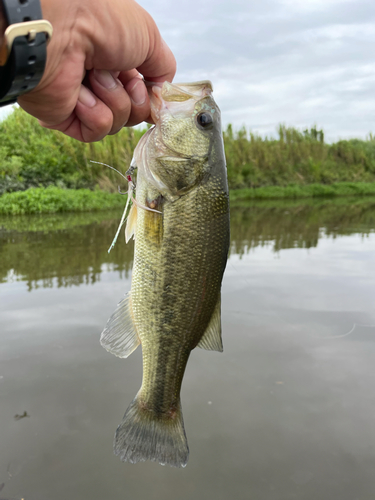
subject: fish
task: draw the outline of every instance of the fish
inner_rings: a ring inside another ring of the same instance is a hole
[[[143,376],[141,388],[127,410],[115,433],[114,452],[123,461],[134,463],[149,460],[176,467],[185,467],[188,461],[189,449],[184,427],[180,398],[181,384],[191,351],[197,347],[222,353],[221,312],[221,286],[229,249],[229,198],[226,165],[221,127],[220,111],[212,95],[213,89],[210,81],[177,84],[168,82],[160,84],[147,83],[154,126],[143,135],[136,147],[127,176],[130,188],[128,200],[132,200],[125,230],[126,241],[135,238],[134,259],[130,292],[120,301],[101,334],[101,346],[116,356],[126,358],[140,345],[142,346]]]

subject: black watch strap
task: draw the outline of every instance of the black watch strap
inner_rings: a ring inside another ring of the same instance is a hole
[[[18,96],[28,92],[37,86],[41,79],[45,68],[47,51],[46,50],[47,44],[52,34],[52,26],[46,21],[42,20],[42,14],[39,0],[2,0],[3,10],[8,26],[4,36],[4,43],[1,49],[2,59],[0,63],[0,106],[16,102]]]

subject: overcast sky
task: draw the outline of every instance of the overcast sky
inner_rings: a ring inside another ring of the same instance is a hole
[[[178,72],[175,81],[212,80],[216,99],[221,107],[224,124],[232,123],[237,127],[244,125],[261,134],[274,134],[278,123],[283,123],[301,128],[315,124],[324,129],[328,138],[365,137],[370,131],[375,132],[375,0],[157,0],[140,0],[139,3],[151,13],[177,58]]]
[[[353,137],[365,137],[370,131],[375,133],[375,0],[157,0],[139,0],[140,4],[154,17],[165,39],[172,49],[177,59],[178,71],[175,81],[212,80],[216,99],[221,107],[224,125],[231,123],[237,128],[243,125],[263,135],[275,134],[276,126],[281,123],[302,128],[316,124],[324,129],[329,140]]]

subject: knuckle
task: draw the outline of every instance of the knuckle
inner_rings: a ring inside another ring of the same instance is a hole
[[[88,131],[86,130],[87,131],[82,131],[82,142],[87,143],[97,142],[103,139],[107,134],[108,133],[100,134],[97,132]]]
[[[96,121],[95,124],[90,124],[90,127],[83,125],[81,127],[82,137],[84,142],[95,142],[100,140],[104,138],[110,131],[112,127],[112,120],[106,120],[102,119]]]
[[[91,124],[90,123],[90,128],[94,133],[94,131],[98,133],[107,133],[111,130],[113,123],[113,117],[112,113],[108,112],[104,113],[104,111],[102,114],[98,114],[95,118],[95,122]]]

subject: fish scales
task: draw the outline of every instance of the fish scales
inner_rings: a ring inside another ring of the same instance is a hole
[[[136,202],[129,217],[136,221],[133,230],[135,238],[134,262],[130,297],[121,303],[125,313],[115,311],[102,335],[102,345],[111,352],[124,357],[132,352],[129,348],[121,353],[117,350],[118,338],[113,341],[114,322],[123,313],[126,317],[124,323],[129,326],[129,315],[134,328],[130,335],[128,326],[121,332],[127,343],[132,334],[132,351],[140,342],[142,346],[143,366],[143,377],[141,389],[127,411],[115,435],[115,452],[121,459],[136,462],[148,459],[176,466],[186,466],[188,449],[183,423],[180,401],[180,392],[183,376],[191,351],[198,345],[203,348],[221,350],[220,302],[221,282],[226,263],[229,244],[229,201],[220,123],[219,111],[211,96],[209,82],[200,82],[193,88],[189,112],[181,113],[183,102],[163,100],[163,91],[167,94],[173,84],[165,84],[161,90],[153,88],[155,95],[151,94],[151,100],[155,115],[156,126],[141,141],[134,156],[137,167]],[[196,124],[197,116],[209,120],[213,113],[217,113],[207,130]],[[173,90],[181,97],[187,86],[173,85]],[[177,102],[179,107],[170,111],[168,102]],[[152,205],[158,212],[146,210]]]
[[[138,215],[134,268],[132,283],[132,300],[134,314],[143,351],[144,375],[140,397],[149,407],[161,405],[165,406],[176,405],[185,366],[191,351],[198,343],[206,329],[216,304],[221,285],[222,272],[227,256],[226,247],[223,251],[222,241],[227,239],[227,228],[224,220],[227,216],[228,211],[226,199],[221,206],[216,202],[216,194],[211,184],[215,185],[215,179],[164,208],[163,213],[163,245],[151,244],[145,233],[148,229],[144,219],[155,216],[146,212]],[[149,282],[150,270],[154,279]],[[210,245],[203,245],[203,241],[210,241]],[[146,203],[147,193],[142,201]],[[158,397],[162,391],[163,398]]]

